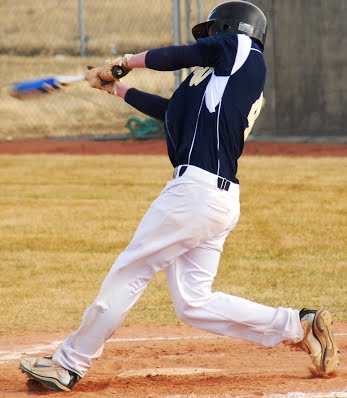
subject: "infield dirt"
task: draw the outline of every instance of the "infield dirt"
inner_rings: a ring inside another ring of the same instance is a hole
[[[158,155],[167,153],[165,140],[161,139],[141,141],[126,140],[128,141],[108,140],[104,141],[78,140],[74,141],[68,140],[31,139],[29,140],[0,141],[0,154],[29,154],[50,153],[81,154],[93,154],[97,155],[108,154],[145,154]],[[274,142],[264,142],[248,141],[245,146],[243,155],[278,156],[309,156],[313,157],[330,156],[339,156],[343,157],[347,156],[347,144],[325,144]]]
[[[119,340],[106,343],[102,357],[94,362],[94,365],[86,377],[77,384],[72,392],[64,394],[73,397],[117,397],[138,398],[147,397],[156,398],[163,397],[188,398],[211,397],[218,398],[271,396],[292,392],[312,394],[330,394],[334,392],[341,394],[346,393],[347,383],[347,327],[344,323],[336,325],[337,341],[342,352],[340,369],[333,378],[319,378],[310,371],[311,361],[306,353],[293,351],[282,345],[271,348],[262,347],[239,340],[212,335],[187,326],[149,327],[135,326],[119,329],[113,337]],[[0,388],[2,397],[18,397],[56,395],[56,393],[45,389],[40,384],[28,379],[18,368],[19,358],[5,362],[0,362]],[[51,335],[26,335],[4,337],[0,338],[0,351],[15,351],[25,357],[25,351],[39,345],[63,339],[65,335],[60,333]],[[49,355],[53,351],[45,350],[35,355]]]
[[[341,353],[339,370],[334,377],[326,378],[317,377],[310,369],[312,365],[309,356],[303,352],[294,352],[282,345],[271,348],[262,347],[239,340],[212,335],[187,326],[169,326],[163,327],[138,325],[120,328],[113,337],[116,341],[107,342],[102,358],[95,360],[93,367],[83,380],[78,383],[73,391],[64,395],[74,397],[101,397],[154,398],[165,397],[178,398],[285,397],[323,396],[347,397],[347,325],[339,322],[335,327],[336,337]],[[57,395],[22,374],[18,367],[20,357],[50,355],[55,350],[52,346],[48,349],[42,347],[65,338],[68,331],[51,334],[19,334],[0,337],[0,395],[5,398],[9,397],[18,398],[32,396]],[[138,153],[165,154],[165,145],[163,141],[151,141],[143,143],[116,142],[108,143],[35,141],[25,142],[12,142],[0,144],[0,153]],[[306,156],[347,156],[347,145],[334,145],[246,143],[246,154]],[[32,350],[40,346],[36,353]]]

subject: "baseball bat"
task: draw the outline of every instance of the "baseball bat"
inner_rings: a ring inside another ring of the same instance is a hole
[[[61,75],[56,76],[44,77],[18,82],[12,84],[10,90],[10,95],[18,99],[25,99],[34,97],[39,96],[43,94],[50,93],[60,89],[65,86],[78,82],[85,81],[85,75],[69,75],[65,76]],[[112,69],[112,73],[115,79],[119,79],[125,76],[129,72],[124,69],[118,66],[114,66]],[[92,69],[92,66],[88,66],[87,69]],[[106,85],[109,82],[105,82]]]

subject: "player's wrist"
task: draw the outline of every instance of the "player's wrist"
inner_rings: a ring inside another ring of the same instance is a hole
[[[136,54],[130,54],[129,53],[130,57],[128,57],[127,62],[130,69],[137,68],[144,68],[146,67],[145,60],[146,55],[148,51],[146,51]]]
[[[115,95],[123,99],[124,99],[126,94],[130,87],[126,85],[120,81],[115,81],[113,85],[113,91],[114,95]]]

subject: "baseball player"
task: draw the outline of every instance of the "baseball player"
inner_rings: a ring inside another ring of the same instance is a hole
[[[265,346],[274,346],[281,342],[299,347],[309,353],[316,369],[327,374],[334,372],[338,363],[338,351],[333,335],[331,314],[326,310],[273,308],[220,292],[211,291],[225,239],[237,223],[239,216],[239,182],[237,176],[237,162],[243,151],[244,143],[261,109],[266,71],[263,54],[267,22],[263,13],[257,6],[245,1],[230,1],[221,4],[212,10],[206,22],[194,26],[192,32],[197,41],[191,45],[160,48],[133,55],[128,54],[113,60],[106,61],[103,67],[93,69],[86,74],[91,86],[105,90],[116,95],[145,114],[165,122],[168,154],[174,169],[174,175],[144,216],[129,246],[119,255],[104,281],[97,297],[85,313],[79,329],[67,337],[52,358],[26,358],[21,361],[21,369],[31,377],[58,391],[70,391],[90,368],[93,360],[101,355],[104,344],[121,324],[128,312],[141,295],[156,272],[165,270],[176,313],[181,320],[200,329],[221,335],[244,339]],[[197,67],[178,88],[170,99],[143,92],[117,81],[102,86],[102,82],[113,80],[111,71],[113,66],[119,66],[128,71],[134,68],[148,68],[160,71],[172,71],[182,68]]]

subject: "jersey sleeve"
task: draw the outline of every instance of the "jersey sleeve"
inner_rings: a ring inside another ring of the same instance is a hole
[[[215,36],[199,39],[195,44],[182,46],[170,46],[149,50],[146,55],[145,62],[147,68],[162,71],[170,71],[197,66],[206,67],[206,66],[215,67],[220,65],[223,70],[228,68],[227,66],[233,63],[235,59],[237,48],[237,38],[235,34],[224,34],[226,35]]]
[[[197,45],[193,44],[194,45],[178,46],[172,46],[164,47],[156,49],[149,50],[146,55],[145,62],[147,68],[155,70],[164,71],[172,71],[195,66],[206,66],[205,61],[201,55],[200,51]]]
[[[134,88],[130,88],[127,92],[124,99],[128,104],[132,106],[136,109],[145,114],[156,119],[164,121],[166,112],[168,105],[169,100],[160,96],[148,93],[138,90]]]
[[[207,66],[213,66],[216,75],[229,75],[236,58],[238,43],[237,35],[233,33],[228,33],[230,34],[217,35],[204,38],[197,40],[197,45],[201,54],[201,56],[205,61]]]
[[[212,36],[207,38],[197,39],[197,46],[201,55],[205,62],[207,66],[215,66],[218,62],[220,58],[223,54],[223,47],[220,40],[218,40],[217,36]]]

